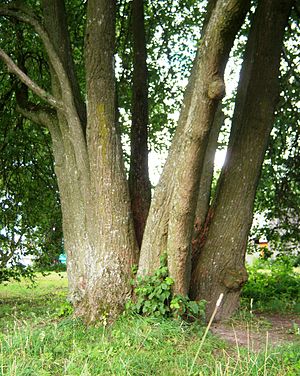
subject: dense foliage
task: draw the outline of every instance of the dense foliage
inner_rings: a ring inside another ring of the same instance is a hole
[[[157,0],[145,3],[145,23],[147,43],[147,56],[149,91],[149,144],[150,150],[160,151],[165,150],[169,143],[174,131],[183,94],[196,50],[205,13],[205,3],[193,0],[176,1],[170,0],[161,1]],[[131,23],[131,2],[127,0],[120,0],[119,5],[119,10],[117,22],[117,39],[116,60],[118,91],[119,121],[124,134],[124,141],[128,140],[126,136],[130,133],[131,117],[130,111],[132,102],[131,91],[131,82],[133,66],[132,56]]]

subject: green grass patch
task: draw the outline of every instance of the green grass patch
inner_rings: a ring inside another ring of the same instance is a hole
[[[294,313],[299,314],[300,312],[300,275],[293,266],[293,259],[286,257],[285,257],[274,260],[264,260],[258,259],[253,265],[248,267],[249,278],[242,291],[242,297],[243,305],[249,307],[251,303],[253,309],[266,312]]]
[[[46,320],[53,317],[66,301],[67,289],[67,283],[66,272],[59,274],[55,273],[51,273],[45,276],[41,274],[37,275],[35,284],[24,278],[20,283],[15,281],[5,284],[0,284],[0,331],[8,330],[17,324],[36,322]]]
[[[32,283],[30,280],[24,279],[20,282],[15,282],[5,283],[0,285],[0,299],[11,298],[15,298],[22,297],[26,298],[32,296],[43,296],[48,293],[55,293],[58,289],[66,292],[68,284],[66,276],[66,272],[56,273],[52,272],[45,275],[41,274],[37,274],[35,283]]]
[[[79,375],[205,375],[298,375],[300,370],[300,356],[299,346],[295,345],[254,353],[247,349],[229,345],[209,333],[197,358],[195,359],[205,328],[197,322],[189,323],[180,320],[137,316],[122,316],[111,326],[88,327],[79,320],[75,320],[70,316],[61,319],[59,313],[65,305],[66,293],[66,279],[54,274],[44,277],[38,277],[36,288],[31,288],[24,282],[18,284],[14,283],[0,287],[0,296],[1,300],[0,311],[0,375],[14,376]]]

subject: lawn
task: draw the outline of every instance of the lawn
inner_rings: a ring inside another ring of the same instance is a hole
[[[122,316],[111,326],[103,325],[88,327],[79,320],[72,319],[70,307],[66,301],[67,287],[66,275],[52,273],[47,276],[39,276],[34,288],[24,281],[0,286],[0,374],[12,376],[81,375],[236,375],[300,375],[300,347],[296,331],[290,334],[290,341],[273,348],[268,340],[261,348],[251,349],[250,343],[242,344],[237,340],[233,342],[223,340],[209,332],[199,352],[199,348],[205,328],[198,323],[188,324],[178,320],[149,318],[134,316]],[[231,321],[238,334],[241,324],[256,325],[262,336],[267,338],[267,330],[273,324],[261,325],[259,320],[249,316]]]

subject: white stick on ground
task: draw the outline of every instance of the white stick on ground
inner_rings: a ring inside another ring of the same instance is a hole
[[[225,294],[221,293],[217,301],[213,312],[210,319],[203,336],[200,343],[199,347],[195,356],[191,367],[189,372],[189,376],[191,375],[196,361],[202,348],[204,342],[208,332],[211,326],[218,309],[221,304],[224,295]]]

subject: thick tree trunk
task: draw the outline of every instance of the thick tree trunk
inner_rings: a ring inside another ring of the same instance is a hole
[[[139,248],[141,245],[145,226],[151,201],[151,184],[149,179],[148,166],[148,76],[146,59],[147,59],[144,19],[144,0],[133,0],[132,5],[132,28],[133,50],[133,70],[132,103],[131,149],[129,180],[129,185],[132,211],[136,236]]]
[[[122,150],[119,135],[116,130],[115,111],[114,43],[115,37],[115,2],[110,0],[89,0],[87,6],[87,20],[85,46],[85,57],[87,92],[87,123],[85,113],[85,106],[80,97],[79,90],[74,71],[64,1],[58,0],[49,1],[42,0],[44,21],[42,25],[29,7],[23,4],[15,3],[0,7],[0,14],[15,18],[32,26],[41,38],[48,56],[51,76],[52,93],[46,91],[28,77],[1,48],[0,57],[7,65],[32,91],[53,108],[42,106],[20,108],[21,113],[31,120],[48,126],[51,133],[55,160],[55,171],[57,175],[62,207],[64,243],[68,258],[68,273],[70,298],[75,308],[75,314],[83,316],[86,321],[93,321],[106,316],[112,318],[119,313],[131,292],[130,281],[132,264],[137,261],[138,253],[130,208],[129,192],[122,157]]]
[[[168,264],[171,276],[175,279],[174,291],[186,295],[189,289],[191,262],[191,244],[195,212],[201,173],[209,134],[213,121],[218,102],[222,97],[225,90],[223,78],[224,69],[236,34],[244,19],[249,3],[232,0],[219,0],[211,11],[211,15],[206,25],[187,90],[180,119],[169,157],[151,207],[145,233],[145,242],[143,242],[139,268],[140,273],[153,271],[153,260],[155,260],[154,269],[157,265],[157,255],[166,251],[168,252]],[[159,223],[160,228],[156,231],[157,225],[155,221]]]
[[[115,2],[110,0],[89,0],[87,10],[87,22],[85,48],[86,75],[88,108],[87,113],[87,145],[90,168],[90,182],[91,198],[88,214],[92,220],[90,238],[91,249],[87,252],[86,260],[88,267],[86,294],[85,298],[81,305],[81,313],[86,317],[93,312],[101,313],[101,310],[112,315],[119,312],[130,293],[130,283],[131,267],[137,260],[138,253],[130,208],[129,192],[123,162],[121,142],[116,127],[115,95],[114,56],[115,30]]]
[[[200,254],[193,271],[190,292],[192,299],[204,299],[208,300],[207,313],[211,314],[220,293],[224,293],[223,303],[217,314],[217,319],[228,317],[238,307],[240,290],[247,278],[247,274],[244,266],[247,241],[248,235],[252,221],[254,198],[263,160],[274,118],[273,114],[279,93],[278,88],[278,78],[281,47],[284,31],[293,1],[289,0],[278,2],[270,0],[259,1],[254,21],[249,37],[239,84],[227,159],[222,171],[212,209],[212,219],[209,226],[205,244],[200,250]]]
[[[115,122],[115,84],[113,64],[115,29],[115,4],[110,1],[89,1],[87,13],[86,44],[86,74],[88,107],[87,112],[87,124],[85,124],[85,112],[80,110],[79,91],[74,83],[75,77],[70,60],[71,53],[66,27],[52,23],[51,19],[66,20],[66,16],[55,14],[64,11],[61,1],[56,0],[52,2],[44,1],[45,23],[64,68],[68,73],[71,89],[69,93],[61,84],[60,79],[52,69],[52,82],[55,95],[61,97],[69,111],[65,113],[58,112],[58,127],[53,124],[51,131],[62,207],[65,248],[68,256],[68,272],[70,299],[74,305],[76,315],[82,316],[88,321],[93,321],[106,316],[114,317],[122,308],[130,293],[129,283],[132,264],[136,261],[137,252],[130,208],[129,195],[123,163],[121,145]],[[73,102],[68,104],[69,96]]]

